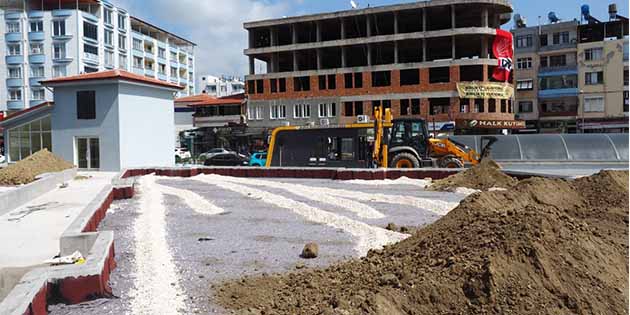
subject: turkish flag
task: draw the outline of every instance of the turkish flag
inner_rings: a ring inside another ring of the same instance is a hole
[[[493,78],[498,81],[508,81],[511,72],[513,68],[513,57],[514,53],[513,46],[513,37],[510,32],[498,29],[496,31],[496,36],[493,45],[493,52],[494,56],[498,61],[498,67],[494,69]]]

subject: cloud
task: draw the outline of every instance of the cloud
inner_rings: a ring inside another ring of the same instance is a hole
[[[247,46],[247,33],[243,28],[243,22],[280,17],[289,13],[291,6],[291,1],[247,0],[152,0],[148,1],[128,0],[115,0],[116,4],[128,10],[131,14],[195,42],[198,46],[195,51],[197,77],[205,74],[242,76],[248,73],[248,59],[242,52]]]

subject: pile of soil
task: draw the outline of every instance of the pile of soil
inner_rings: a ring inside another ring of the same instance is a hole
[[[57,172],[75,167],[72,164],[51,153],[47,149],[43,149],[18,162],[0,170],[0,185],[16,185],[27,184],[34,181],[35,177],[44,173]]]
[[[628,171],[605,171],[596,175],[571,181],[556,179],[530,178],[505,191],[489,191],[469,196],[449,214],[403,241],[378,251],[370,251],[366,257],[334,265],[325,269],[314,269],[292,274],[246,278],[222,284],[214,288],[219,304],[243,314],[539,314],[628,314]]]
[[[516,185],[517,180],[507,175],[501,171],[501,167],[497,163],[490,159],[484,159],[477,165],[467,170],[450,176],[444,179],[434,181],[431,185],[427,187],[427,190],[442,191],[455,191],[455,188],[462,187],[479,190],[487,190],[494,187],[501,188],[508,188]]]

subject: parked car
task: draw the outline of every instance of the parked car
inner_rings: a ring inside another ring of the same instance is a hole
[[[191,154],[189,150],[186,148],[176,148],[175,151],[175,156],[182,160],[185,159],[189,159],[191,158]]]
[[[253,153],[249,161],[249,165],[252,166],[262,167],[266,165],[267,153],[265,152],[255,152],[257,153]]]
[[[249,159],[237,153],[233,152],[229,152],[225,153],[217,153],[207,157],[205,161],[204,160],[204,165],[209,166],[244,166],[248,165]]]
[[[232,152],[224,148],[213,148],[206,152],[199,155],[199,159],[206,159],[214,155],[221,153],[228,153]]]

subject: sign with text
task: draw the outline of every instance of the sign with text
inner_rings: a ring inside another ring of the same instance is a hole
[[[460,98],[471,99],[511,99],[514,93],[514,89],[510,84],[494,82],[461,82],[457,84],[457,88]]]
[[[468,120],[462,119],[460,120],[456,120],[456,125],[457,129],[522,129],[526,128],[526,122],[523,120]]]

